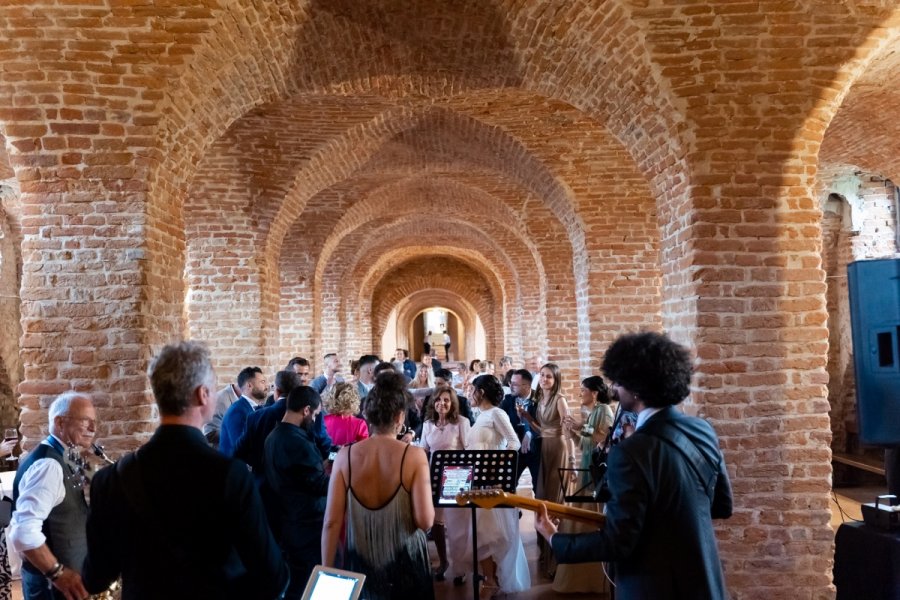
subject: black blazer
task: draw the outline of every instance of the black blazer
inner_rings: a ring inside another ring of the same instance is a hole
[[[93,594],[104,590],[121,574],[123,581],[123,600],[152,599],[184,600],[201,598],[266,600],[280,597],[288,583],[288,571],[270,531],[253,481],[244,463],[224,456],[209,446],[200,430],[189,426],[161,425],[143,448],[119,461],[125,465],[120,469],[115,465],[104,468],[94,476],[91,487],[91,510],[87,523],[88,554],[82,572],[85,587]]]
[[[265,442],[267,437],[284,417],[286,410],[286,400],[282,397],[271,405],[256,411],[249,415],[242,434],[236,443],[233,456],[245,462],[251,467],[258,482],[264,478]],[[315,422],[314,439],[322,459],[328,456],[332,446],[332,441],[325,427],[323,414],[321,410]]]
[[[515,431],[520,441],[524,438],[525,434],[530,431],[530,427],[527,422],[521,419],[518,414],[516,407],[516,396],[511,394],[506,394],[499,407],[506,412]],[[533,434],[529,449],[528,455],[540,455],[541,447],[540,449],[541,440],[540,436]],[[526,410],[533,418],[537,419],[536,414],[536,410],[537,406],[535,402],[531,401]]]
[[[265,463],[266,481],[274,492],[275,508],[278,512],[277,525],[280,529],[277,536],[282,547],[290,553],[299,550],[316,555],[309,557],[309,562],[316,564],[321,562],[320,549],[329,478],[324,469],[320,454],[312,434],[301,427],[288,423],[280,422],[265,440]]]
[[[552,539],[552,547],[560,563],[610,561],[616,562],[616,596],[618,600],[647,599],[662,600],[701,599],[726,599],[726,593],[711,518],[727,518],[733,512],[730,484],[715,433],[707,421],[683,415],[671,406],[652,416],[639,430],[611,450],[608,463],[608,479],[611,498],[606,507],[606,524],[602,530],[585,534],[555,534]],[[677,428],[692,441],[703,456],[719,468],[715,489],[710,496],[691,465],[680,451],[649,431],[656,428]]]

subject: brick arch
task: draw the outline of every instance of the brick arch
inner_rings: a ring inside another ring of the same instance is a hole
[[[18,423],[19,417],[16,401],[16,389],[22,378],[22,368],[23,354],[27,354],[31,350],[23,351],[20,345],[21,328],[20,317],[20,290],[22,275],[21,237],[20,213],[15,212],[21,209],[17,202],[18,196],[15,189],[5,183],[0,183],[0,320],[4,325],[0,329],[0,422],[8,427]],[[15,179],[8,182],[15,185]]]
[[[395,29],[408,14],[417,15],[416,3],[410,3],[411,12],[393,11],[391,19],[375,18],[357,35],[341,35],[354,25],[348,16],[365,9],[377,17],[377,6],[335,9],[310,3],[289,9],[279,6],[237,2],[229,4],[199,43],[179,85],[168,94],[166,103],[172,107],[161,130],[167,132],[173,149],[190,148],[199,157],[205,144],[218,137],[217,124],[228,125],[249,108],[271,99],[310,90],[338,93],[409,93],[442,96],[470,87],[507,87],[520,84],[542,90],[578,106],[588,100],[597,106],[591,113],[618,117],[617,136],[647,150],[632,153],[645,158],[660,155],[653,142],[677,137],[674,115],[663,118],[638,110],[640,95],[654,96],[663,107],[669,94],[664,78],[652,68],[643,44],[645,33],[636,27],[626,3],[604,5],[606,23],[627,23],[631,27],[597,27],[595,6],[574,4],[567,11],[568,32],[549,47],[541,42],[554,30],[545,26],[556,17],[550,12],[534,15],[526,5],[512,10],[505,6],[508,17],[482,2],[473,10],[490,16],[490,26],[471,32],[463,53],[458,46],[448,53],[418,51],[411,61],[432,60],[439,65],[451,59],[455,65],[440,69],[441,78],[429,78],[432,68],[409,69],[410,60],[392,61],[389,48],[424,42],[440,44],[440,37],[421,36],[439,26],[460,31],[469,26],[473,5],[454,6],[454,12],[441,21],[428,14],[428,23],[382,44],[379,52],[369,52],[363,41],[378,34],[372,24]],[[347,47],[327,53],[335,39],[357,41],[350,49],[366,54],[357,61],[334,62],[346,55]],[[229,60],[217,70],[218,56],[227,52]],[[663,134],[652,140],[639,132],[659,131]],[[563,77],[553,71],[556,65],[567,65]],[[438,89],[420,82],[431,79],[441,82]],[[506,42],[496,43],[498,32]],[[490,45],[480,43],[490,35]],[[231,94],[217,93],[224,88]]]
[[[401,300],[394,310],[397,315],[398,330],[402,331],[408,327],[418,314],[431,306],[440,305],[454,312],[461,320],[466,332],[465,347],[471,351],[476,345],[476,323],[481,322],[483,328],[483,322],[474,307],[466,299],[451,291],[444,289],[426,289],[417,292]],[[419,354],[418,350],[410,348],[411,356]],[[400,323],[407,324],[405,328],[401,329]]]
[[[838,75],[845,77],[834,96],[818,115],[810,115],[825,125],[818,156],[821,171],[852,165],[869,172],[883,175],[894,181],[900,180],[900,161],[897,156],[900,145],[896,140],[896,120],[890,118],[895,106],[892,90],[893,84],[900,72],[900,60],[897,49],[900,44],[900,11],[896,11],[883,23],[883,29],[874,31],[862,46],[869,49],[866,53],[845,65]]]
[[[343,240],[368,222],[372,215],[389,215],[396,220],[409,216],[445,215],[450,205],[454,216],[466,215],[478,229],[482,229],[479,220],[489,223],[497,230],[508,232],[516,243],[527,249],[535,257],[539,256],[537,244],[525,234],[527,225],[523,216],[491,194],[452,179],[440,178],[424,173],[418,177],[412,177],[382,185],[354,204],[333,227],[320,251],[315,280],[320,281],[326,265],[330,264],[332,256]],[[492,215],[489,220],[485,214]]]
[[[540,269],[546,272],[545,253],[552,251],[545,248],[541,250],[538,258],[533,258],[522,248],[524,244],[514,230],[507,230],[505,226],[477,227],[470,224],[479,220],[483,214],[483,205],[475,204],[471,212],[463,214],[461,203],[455,218],[441,220],[449,227],[457,229],[462,239],[468,237],[467,231],[474,231],[477,237],[488,235],[498,242],[503,254],[516,257],[517,271],[527,273],[535,265],[540,265]],[[376,219],[351,233],[331,256],[342,257],[348,252],[365,253],[368,239],[378,239],[384,236],[380,229],[380,222],[390,223],[397,219],[404,219],[408,213],[423,220],[432,211],[410,208],[406,210],[393,212],[388,219]],[[544,345],[547,338],[538,332],[546,331],[545,313],[541,307],[547,306],[546,288],[538,287],[533,297],[521,306],[522,311],[513,311],[532,315],[529,320],[533,335],[527,334],[521,318],[516,326],[520,328],[529,351],[539,351],[535,344]],[[336,298],[333,287],[329,287],[328,281],[343,281],[342,271],[337,270],[339,266],[349,262],[322,258],[319,263],[332,270],[332,275],[323,274],[319,280],[324,295],[330,298]],[[557,289],[572,289],[571,275],[564,269],[548,278]],[[328,330],[336,330],[340,325],[334,318],[336,310],[323,307],[322,312],[326,317],[322,322],[326,337]],[[555,298],[553,304],[553,309],[562,311],[565,298]],[[563,243],[555,252],[567,252],[567,245]],[[549,247],[555,244],[550,241],[541,241],[539,245]],[[351,324],[365,319],[347,319],[346,323]],[[412,236],[410,241],[418,239]]]
[[[375,330],[366,328],[362,323],[375,317],[369,315],[367,309],[371,296],[364,297],[362,307],[353,303],[352,298],[356,296],[357,291],[352,281],[348,281],[346,274],[350,268],[343,268],[334,261],[335,270],[326,271],[319,297],[323,298],[321,310],[322,337],[327,340],[336,335],[342,340],[365,340]],[[490,318],[502,329],[505,306],[505,283],[490,265],[478,265],[479,278],[487,282],[488,288],[496,301]],[[382,230],[395,232],[394,244],[387,243],[383,248],[408,246],[422,241],[419,236],[420,230],[413,225],[408,226],[404,232],[402,227],[393,228],[390,224],[381,225],[375,221],[371,226],[373,235],[363,234],[361,238],[383,239],[381,235]],[[478,228],[474,228],[466,221],[454,219],[446,219],[446,225],[457,229],[461,235],[479,237],[485,235]],[[368,245],[361,240],[355,243],[352,239],[348,239],[347,248]],[[371,293],[373,296],[383,279],[370,283]],[[407,258],[405,262],[412,260],[424,261],[424,257],[418,255]],[[336,290],[344,288],[347,294],[337,294]],[[333,319],[336,312],[340,313],[341,319]],[[467,276],[474,270],[470,268],[463,274]],[[335,304],[327,300],[338,297]],[[346,265],[352,264],[348,258]],[[333,304],[337,305],[338,309],[332,308]],[[373,257],[376,248],[373,244]]]
[[[445,124],[445,128],[460,127],[473,138],[490,140],[490,145],[480,144],[485,150],[517,157],[512,172],[509,167],[503,168],[492,158],[489,164],[498,166],[497,173],[511,173],[512,179],[521,182],[522,187],[545,200],[567,229],[569,234],[574,240],[583,235],[580,224],[571,207],[571,191],[541,164],[530,157],[527,149],[500,129],[487,127],[478,120],[432,105],[422,105],[406,111],[400,110],[385,114],[383,118],[349,132],[330,143],[310,161],[310,166],[297,172],[294,184],[285,196],[272,220],[273,224],[271,232],[267,237],[266,248],[269,256],[277,256],[282,239],[289,226],[299,218],[313,196],[338,182],[356,175],[376,157],[379,150],[392,138],[428,126],[436,121]],[[416,164],[414,168],[406,168],[407,173],[420,172],[422,164]],[[327,179],[311,180],[311,175],[325,174]],[[313,169],[313,162],[322,167]],[[360,137],[367,141],[361,144]]]
[[[420,260],[413,259],[398,266],[384,277],[380,285],[374,290],[372,302],[372,317],[376,339],[380,339],[384,326],[391,311],[404,298],[409,296],[419,290],[430,289],[447,290],[467,299],[479,315],[495,315],[497,300],[490,291],[487,283],[480,274],[458,263],[455,267],[458,271],[468,271],[467,277],[449,277],[444,274],[448,269],[439,267],[433,259],[423,266]],[[494,319],[482,318],[489,351],[495,351],[500,347]]]
[[[433,258],[456,261],[467,266],[473,271],[483,274],[499,300],[496,312],[491,318],[497,318],[504,349],[509,347],[511,338],[519,339],[521,332],[515,331],[510,313],[522,302],[522,291],[518,281],[514,279],[506,279],[492,272],[492,263],[484,254],[468,247],[454,246],[418,246],[404,245],[390,249],[382,249],[376,262],[370,266],[361,285],[352,285],[360,291],[353,296],[363,315],[368,307],[370,317],[357,319],[363,325],[359,330],[363,337],[370,336],[375,340],[380,339],[376,332],[384,330],[384,322],[377,322],[371,311],[374,289],[382,282],[394,265],[401,264],[413,257],[420,260]]]
[[[528,291],[520,302],[515,302],[507,312],[514,329],[507,339],[520,340],[524,311],[537,315],[544,314],[543,304],[544,300],[543,265],[530,254],[518,248],[506,249],[484,232],[473,228],[469,222],[455,220],[444,224],[406,222],[390,223],[367,229],[365,239],[356,245],[350,243],[349,250],[355,257],[344,262],[349,265],[331,280],[341,282],[340,294],[335,291],[327,292],[328,297],[335,298],[340,295],[342,299],[330,309],[321,309],[322,292],[313,290],[311,273],[314,267],[315,256],[305,251],[285,252],[281,259],[281,338],[286,346],[302,353],[322,354],[313,344],[323,344],[327,347],[336,347],[338,340],[321,340],[321,315],[325,312],[347,312],[339,306],[349,304],[348,310],[357,311],[371,301],[371,290],[374,280],[367,274],[361,281],[358,276],[368,265],[369,256],[376,257],[375,265],[385,264],[386,269],[391,264],[385,261],[384,250],[392,248],[414,248],[423,242],[423,237],[433,243],[443,243],[455,248],[463,243],[491,258],[487,270],[499,271],[499,279],[514,287],[528,286]],[[344,323],[359,322],[363,337],[370,334],[368,311],[363,309],[363,317],[344,318]],[[315,223],[303,222],[297,225],[302,226],[293,237],[305,241],[311,233],[307,229],[316,227]],[[530,328],[536,337],[542,328],[536,317]],[[354,305],[350,298],[356,297],[355,289],[361,290],[360,301]]]
[[[537,347],[538,340],[545,338],[545,321],[535,316],[546,312],[546,294],[540,293],[547,288],[543,276],[543,265],[526,257],[510,256],[505,250],[496,248],[484,234],[473,229],[468,223],[431,224],[428,228],[416,228],[412,234],[401,224],[387,226],[372,237],[385,240],[369,251],[360,252],[360,258],[350,273],[351,288],[358,290],[356,306],[363,307],[370,303],[373,286],[403,253],[411,255],[435,255],[439,254],[465,256],[476,252],[482,265],[479,269],[495,272],[504,300],[502,310],[505,350],[525,354],[523,347]],[[362,336],[366,337],[368,320],[359,318]],[[363,259],[370,254],[376,258],[372,263]]]
[[[672,65],[697,67],[673,91],[691,104],[684,118],[693,136],[683,169],[688,178],[682,183],[672,171],[674,184],[667,204],[662,202],[664,287],[663,324],[678,339],[692,344],[697,355],[691,400],[687,405],[715,422],[727,462],[736,469],[735,483],[750,493],[736,496],[735,517],[756,530],[761,541],[748,553],[745,541],[730,528],[719,528],[720,547],[729,585],[750,599],[763,593],[763,585],[754,583],[753,564],[767,564],[771,589],[791,589],[794,595],[819,595],[831,585],[832,530],[828,527],[831,474],[826,389],[827,340],[824,273],[821,268],[821,216],[813,194],[818,147],[851,63],[871,30],[865,16],[836,37],[808,6],[809,13],[793,13],[785,5],[763,15],[758,6],[747,6],[740,16],[727,17],[728,3],[706,4],[710,26],[691,28],[692,35],[752,39],[766,36],[773,21],[804,30],[805,36],[779,35],[779,48],[754,43],[738,54],[720,47],[708,53],[688,42],[654,44],[651,53]],[[802,550],[783,538],[780,526],[760,518],[760,508],[775,502],[786,509],[794,525],[806,531]],[[646,18],[661,26],[658,40],[684,28],[692,17],[677,6],[658,11],[645,9]],[[846,6],[832,5],[828,23],[846,22]],[[717,63],[716,82],[704,88],[712,65]],[[796,57],[794,64],[784,64],[785,56]],[[714,121],[734,125],[705,127]]]

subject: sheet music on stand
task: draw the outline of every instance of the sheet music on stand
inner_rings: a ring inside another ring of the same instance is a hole
[[[473,574],[478,574],[476,506],[472,504],[460,506],[455,499],[457,493],[482,488],[498,488],[510,493],[515,493],[517,484],[517,468],[518,452],[514,450],[439,450],[432,454],[430,468],[434,507],[447,508],[470,508],[472,512],[473,566]],[[474,598],[478,599],[478,576],[473,576],[473,586]]]

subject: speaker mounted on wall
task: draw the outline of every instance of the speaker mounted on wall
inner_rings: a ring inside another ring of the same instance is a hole
[[[859,439],[864,444],[880,446],[900,446],[900,259],[859,260],[848,265],[848,282],[857,400]]]

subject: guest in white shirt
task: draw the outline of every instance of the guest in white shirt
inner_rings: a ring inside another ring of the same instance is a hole
[[[83,393],[69,392],[58,397],[49,408],[49,436],[37,446],[19,466],[13,488],[15,509],[9,531],[10,547],[23,556],[22,581],[24,600],[49,600],[62,597],[82,599],[88,597],[79,574],[87,552],[85,532],[88,509],[85,499],[83,473],[64,464],[70,448],[77,452],[89,449],[93,441],[96,423],[96,414],[90,398]]]

